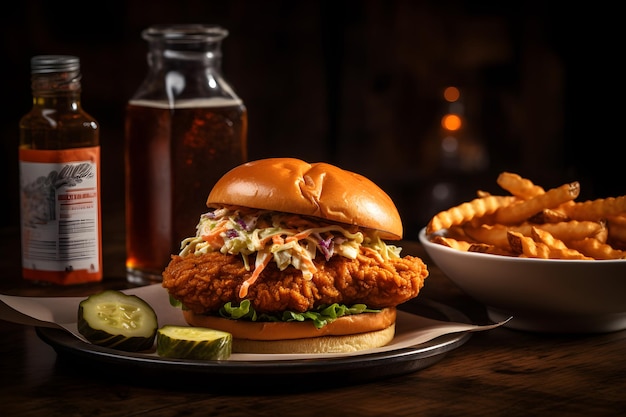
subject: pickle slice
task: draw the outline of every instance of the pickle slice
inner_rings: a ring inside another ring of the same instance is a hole
[[[221,360],[230,358],[232,350],[232,334],[217,330],[199,327],[180,326],[172,325],[166,325],[158,329],[156,338],[157,354],[162,357],[181,359],[208,360]]]
[[[87,340],[96,345],[108,347],[120,350],[134,352],[151,349],[153,347],[158,325],[156,313],[149,304],[142,299],[134,295],[128,295],[118,290],[107,290],[92,295],[80,302],[78,312],[78,330]]]

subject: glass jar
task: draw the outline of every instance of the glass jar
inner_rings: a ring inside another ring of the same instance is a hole
[[[217,25],[157,25],[144,30],[141,35],[148,43],[148,75],[127,105],[125,129],[126,141],[126,266],[128,280],[135,283],[160,282],[162,272],[172,255],[179,252],[182,239],[195,235],[195,229],[201,214],[207,211],[206,199],[214,183],[230,169],[247,161],[247,108],[224,78],[221,69],[221,43],[229,32]]]

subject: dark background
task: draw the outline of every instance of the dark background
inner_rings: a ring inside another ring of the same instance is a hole
[[[17,152],[19,118],[31,108],[29,57],[40,54],[73,54],[82,58],[83,107],[100,122],[103,159],[103,210],[105,227],[119,226],[119,217],[107,216],[124,206],[123,140],[124,106],[146,74],[146,45],[139,32],[156,23],[212,23],[224,26],[230,33],[223,44],[223,72],[249,110],[249,157],[293,156],[312,161],[327,161],[368,176],[395,198],[405,224],[405,237],[415,238],[420,227],[438,210],[473,197],[477,189],[500,192],[495,183],[499,171],[514,171],[547,188],[577,179],[582,184],[581,199],[626,195],[624,164],[623,30],[618,11],[599,1],[565,9],[545,2],[372,0],[366,1],[220,0],[61,2],[41,1],[4,2],[1,13],[2,52],[1,168],[6,187],[2,225],[18,225]],[[467,124],[460,139],[469,155],[487,155],[488,164],[469,168],[440,166],[440,119],[445,109],[441,94],[448,84],[461,87]]]

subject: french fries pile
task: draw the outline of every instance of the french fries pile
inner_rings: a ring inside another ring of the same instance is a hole
[[[577,181],[547,190],[514,173],[502,172],[497,179],[497,184],[511,195],[493,195],[479,190],[477,198],[436,214],[429,222],[426,228],[426,234],[432,242],[444,245],[458,250],[528,258],[593,260],[626,259],[626,196],[612,197],[581,202],[574,201],[580,195],[580,185]]]

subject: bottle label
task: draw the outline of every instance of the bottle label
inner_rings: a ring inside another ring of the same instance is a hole
[[[100,177],[100,148],[96,146],[63,150],[41,150],[19,149],[22,249],[22,266],[24,279],[53,282],[59,284],[71,284],[102,280],[101,260]]]

